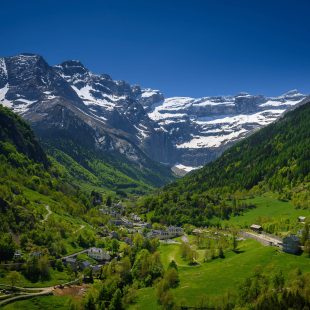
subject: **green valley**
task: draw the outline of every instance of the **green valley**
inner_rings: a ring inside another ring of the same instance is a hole
[[[282,309],[286,308],[301,309],[309,305],[310,274],[309,181],[310,104],[306,103],[287,114],[277,122],[262,129],[227,150],[220,158],[174,182],[157,189],[153,188],[174,179],[171,174],[155,167],[140,170],[123,158],[100,154],[70,143],[61,147],[45,142],[42,147],[27,124],[8,109],[0,107],[1,130],[0,157],[0,205],[1,209],[0,264],[0,304],[4,309],[37,308],[54,309]],[[286,249],[286,238],[299,239],[293,255]],[[253,224],[260,228],[259,232],[248,229]],[[265,243],[270,236],[276,243]]]

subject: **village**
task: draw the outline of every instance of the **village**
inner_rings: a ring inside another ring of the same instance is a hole
[[[132,246],[133,242],[133,236],[138,233],[148,239],[152,239],[156,238],[161,241],[167,240],[186,235],[182,227],[174,226],[165,226],[161,225],[161,229],[154,229],[152,224],[143,220],[140,216],[134,213],[126,214],[126,209],[121,202],[114,203],[110,206],[99,207],[99,212],[110,218],[107,225],[99,225],[98,236],[101,238],[108,238]],[[92,269],[96,274],[104,264],[110,261],[114,258],[119,258],[120,252],[113,252],[97,247],[91,247],[60,258],[65,265],[70,266],[75,270],[84,270],[88,268]],[[263,227],[257,224],[252,224],[246,229],[241,229],[238,233],[241,241],[243,237],[254,239],[264,245],[277,247],[287,253],[296,254],[303,250],[300,244],[300,238],[296,235],[288,235],[283,238],[264,232]],[[22,259],[23,255],[20,250],[16,250],[14,254],[12,265],[18,265]],[[189,233],[193,235],[201,235],[209,231],[204,228],[194,228]],[[299,223],[306,223],[306,217],[300,215],[297,219]],[[39,257],[44,254],[39,251],[29,253],[29,255]],[[87,254],[87,257],[84,256],[84,261],[76,258],[82,254]],[[6,263],[1,266],[10,265],[10,263]],[[99,261],[99,265],[94,263]],[[297,233],[301,234],[301,230]]]
[[[54,268],[57,264],[73,275],[68,283],[61,283],[40,291],[36,291],[35,294],[50,294],[55,290],[81,283],[92,283],[94,278],[101,278],[103,267],[108,264],[113,260],[119,261],[122,258],[125,247],[132,247],[134,244],[134,238],[139,235],[146,240],[156,240],[163,244],[188,244],[188,250],[192,256],[190,259],[195,264],[196,257],[193,250],[195,248],[206,249],[206,254],[209,250],[217,252],[221,256],[221,251],[229,247],[232,239],[236,240],[236,243],[246,239],[253,239],[265,246],[273,246],[286,253],[293,254],[298,254],[302,252],[303,248],[300,244],[300,237],[294,234],[290,234],[282,238],[278,236],[270,234],[264,231],[262,226],[257,224],[252,224],[248,227],[234,232],[230,229],[220,229],[212,227],[193,227],[185,231],[182,227],[153,224],[147,221],[144,215],[141,216],[132,212],[128,213],[125,206],[120,202],[109,205],[98,205],[98,212],[106,219],[105,223],[98,224],[96,231],[98,240],[105,240],[105,244],[110,244],[110,247],[91,246],[70,254],[61,257],[49,259],[49,265]],[[0,267],[5,270],[20,270],[28,256],[38,259],[46,254],[42,251],[38,250],[28,253],[23,253],[19,250],[15,250],[13,261],[2,263]],[[17,299],[28,297],[23,292],[21,287],[18,295],[7,286],[3,285],[2,294],[0,305],[10,302],[11,298]],[[300,216],[297,220],[300,224],[306,223],[306,217]],[[214,257],[215,253],[210,256]]]

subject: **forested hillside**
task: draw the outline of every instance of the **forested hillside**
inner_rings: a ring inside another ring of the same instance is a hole
[[[88,148],[71,140],[57,139],[55,140],[46,141],[43,145],[48,154],[54,158],[69,171],[73,181],[83,187],[91,187],[102,192],[105,189],[112,192],[121,197],[126,197],[131,194],[140,195],[147,193],[155,186],[161,186],[168,183],[174,179],[173,175],[170,169],[148,159],[148,166],[140,167],[139,165],[129,161],[125,157],[115,153],[107,153],[99,152],[92,148]]]
[[[19,117],[14,113],[8,109],[4,108],[0,104],[0,136],[1,146],[5,141],[15,146],[17,151],[25,155],[35,162],[42,163],[45,167],[48,166],[48,162],[47,157],[43,151],[40,145],[36,139],[29,125],[27,124]]]
[[[145,210],[155,210],[153,220],[181,224],[188,222],[196,224],[206,224],[208,220],[214,216],[227,219],[231,214],[237,214],[252,206],[238,201],[244,196],[271,191],[277,193],[280,199],[291,200],[296,207],[309,208],[310,194],[310,101],[289,112],[277,122],[267,126],[229,149],[217,160],[173,183],[168,185],[156,194],[142,199],[139,205]]]
[[[0,133],[1,137],[0,146],[0,175],[1,179],[0,190],[1,225],[0,230],[3,233],[7,233],[20,234],[40,227],[40,219],[42,220],[44,212],[44,203],[50,201],[62,206],[63,211],[78,215],[83,215],[91,199],[84,194],[67,180],[67,173],[63,167],[54,162],[54,160],[49,160],[39,144],[29,126],[18,116],[13,113],[9,110],[0,106]]]

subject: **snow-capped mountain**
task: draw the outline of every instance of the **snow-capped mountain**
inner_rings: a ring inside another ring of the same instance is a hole
[[[46,139],[53,137],[64,136],[68,139],[73,139],[75,143],[81,144],[107,152],[117,152],[125,156],[130,160],[142,165],[148,157],[159,162],[167,162],[167,158],[173,158],[173,148],[169,140],[169,135],[160,128],[157,123],[150,119],[142,106],[137,99],[142,93],[139,87],[132,87],[124,81],[113,81],[108,75],[95,75],[88,71],[79,61],[68,61],[53,67],[48,65],[41,56],[30,54],[21,54],[13,57],[0,58],[0,103],[12,109],[23,116],[27,120],[31,122],[34,129],[41,138]]]
[[[221,152],[233,143],[241,139],[257,129],[274,121],[288,109],[299,103],[307,97],[296,90],[292,90],[278,97],[265,97],[261,95],[256,96],[245,93],[241,93],[235,96],[225,96],[196,98],[182,97],[174,97],[152,102],[147,111],[150,118],[158,123],[158,125],[170,135],[173,143],[179,154],[179,162],[184,165],[189,166],[198,166],[203,164],[207,161],[214,159]]]
[[[233,96],[227,96],[196,98],[182,97],[165,98],[161,91],[150,89],[142,89],[138,86],[132,86],[123,81],[115,81],[108,75],[91,73],[81,62],[74,60],[67,61],[55,66],[49,66],[41,56],[30,54],[22,54],[12,57],[0,58],[0,103],[9,107],[30,121],[39,135],[44,138],[61,135],[104,151],[117,151],[133,161],[139,162],[145,154],[155,161],[165,163],[187,172],[215,158],[229,146],[259,128],[277,119],[283,112],[302,101],[306,96],[294,90],[278,97],[268,97],[251,95],[244,93]]]

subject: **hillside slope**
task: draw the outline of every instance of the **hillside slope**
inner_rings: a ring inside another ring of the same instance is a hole
[[[78,196],[78,188],[73,186],[67,180],[65,171],[58,165],[49,160],[38,142],[29,126],[18,116],[9,110],[0,105],[0,176],[1,180],[0,189],[0,214],[1,226],[0,231],[4,233],[11,233],[19,235],[20,233],[27,232],[40,226],[40,222],[45,212],[44,203],[50,202],[53,208],[61,202],[63,212],[74,212],[81,215],[85,212],[85,206],[82,201]]]
[[[226,218],[232,213],[237,213],[241,210],[250,206],[240,205],[235,201],[244,193],[259,193],[270,191],[278,193],[280,198],[292,200],[296,207],[310,208],[310,202],[310,104],[310,100],[305,100],[304,104],[286,114],[275,123],[267,126],[229,149],[217,160],[175,182],[164,187],[158,194],[144,198],[140,201],[141,207],[147,210],[155,209],[154,219],[176,223],[184,223],[189,222],[202,224],[206,222],[206,219],[215,216]]]
[[[14,113],[7,109],[4,109],[0,104],[0,142],[8,142],[14,145],[18,152],[22,153],[27,156],[34,161],[44,164],[44,167],[48,165],[47,157],[42,148],[36,139],[29,125],[28,125],[23,121]]]

